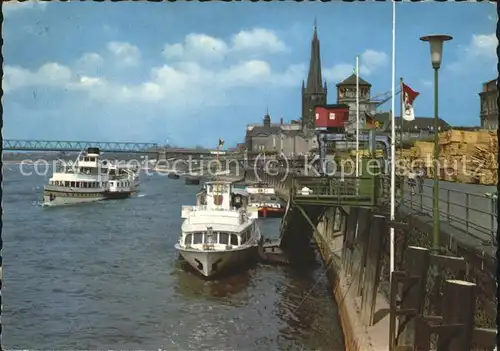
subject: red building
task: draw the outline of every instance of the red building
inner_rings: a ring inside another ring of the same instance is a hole
[[[315,129],[325,129],[331,131],[339,132],[343,132],[345,127],[345,123],[349,121],[349,106],[346,104],[329,104],[325,105],[317,105],[315,108]]]

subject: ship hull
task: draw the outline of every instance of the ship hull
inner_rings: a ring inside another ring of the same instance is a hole
[[[129,198],[132,194],[134,192],[130,191],[123,191],[119,192],[105,192],[104,195],[106,200],[113,200],[124,199]]]
[[[101,201],[106,199],[104,192],[88,193],[66,192],[52,192],[44,191],[43,204],[45,206],[54,206],[69,205],[94,202]]]
[[[248,268],[254,262],[258,259],[258,246],[250,246],[239,249],[222,251],[208,250],[200,250],[183,248],[178,244],[174,245],[184,260],[196,271],[203,276],[207,278],[213,278],[236,271],[241,271]]]
[[[259,216],[259,218],[279,218],[284,216],[285,210],[284,208],[269,208],[265,207],[263,208],[259,208],[258,212]]]

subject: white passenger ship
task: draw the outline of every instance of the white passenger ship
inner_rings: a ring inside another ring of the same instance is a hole
[[[212,277],[229,271],[229,269],[242,268],[258,258],[258,248],[262,240],[261,234],[256,222],[258,215],[257,211],[252,211],[247,208],[247,197],[233,188],[231,182],[214,181],[205,183],[205,189],[197,195],[197,201],[196,206],[182,206],[182,218],[185,218],[181,228],[182,232],[179,241],[175,246],[183,258],[197,271],[206,277]]]
[[[138,176],[134,171],[122,168],[107,161],[100,161],[100,153],[98,148],[88,148],[86,152],[81,152],[78,156],[74,164],[60,163],[47,184],[44,188],[44,205],[48,206],[65,205],[129,197],[136,189],[135,183]]]

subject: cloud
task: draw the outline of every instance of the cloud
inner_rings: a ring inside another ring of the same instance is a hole
[[[90,53],[85,53],[76,61],[75,66],[75,70],[82,73],[87,73],[99,75],[100,71],[104,64],[104,60],[102,56],[97,53],[92,52]]]
[[[163,55],[173,61],[152,68],[143,77],[142,81],[135,84],[125,84],[114,80],[105,72],[117,62],[125,66],[133,66],[139,63],[141,55],[139,48],[127,42],[109,42],[106,46],[106,51],[112,55],[104,55],[94,52],[86,53],[72,65],[50,62],[35,70],[31,70],[16,66],[5,66],[4,88],[7,93],[29,87],[50,86],[70,91],[84,92],[89,99],[103,101],[109,104],[146,103],[157,103],[167,108],[174,109],[194,101],[210,106],[218,106],[230,102],[230,98],[238,89],[255,88],[264,86],[268,88],[288,86],[296,86],[306,73],[304,64],[291,65],[282,70],[275,70],[266,60],[254,58],[250,54],[245,61],[239,55],[240,51],[277,53],[287,48],[270,30],[258,29],[245,32],[241,31],[234,36],[230,45],[220,39],[211,37],[205,34],[190,34],[186,36],[184,44],[166,45]],[[229,61],[221,67],[210,65],[206,58],[219,59],[224,58]],[[257,38],[255,43],[249,42],[248,34]]]
[[[255,51],[253,52],[263,51],[269,53],[277,53],[286,51],[287,49],[286,45],[279,39],[273,31],[266,29],[256,28],[249,31],[241,31],[232,37],[233,50],[238,51]]]
[[[32,0],[30,1],[26,1],[22,2],[16,1],[3,1],[2,6],[3,15],[8,16],[12,14],[12,13],[16,13],[28,10],[43,10],[47,7],[47,2],[37,1]]]
[[[354,73],[354,65],[345,63],[335,64],[332,68],[323,69],[323,75],[324,77],[327,81],[338,82],[346,78],[353,73]]]
[[[163,53],[166,59],[177,59],[181,60],[185,59],[190,60],[217,59],[223,58],[228,53],[228,46],[223,40],[206,35],[193,33],[186,36],[184,44],[177,43],[172,45],[166,44]]]
[[[476,63],[481,62],[496,60],[497,56],[496,52],[498,44],[498,40],[495,33],[489,34],[474,34],[469,43],[465,46],[459,47],[458,52],[459,59],[449,64],[447,68],[455,72],[458,72],[468,68],[473,63],[478,64]]]
[[[18,66],[10,66],[8,65],[4,66],[4,78],[2,83],[4,91],[7,93],[14,90],[34,86],[40,86],[65,87],[70,82],[72,75],[71,71],[68,67],[55,63],[51,62],[43,65],[36,71],[31,71]]]
[[[498,40],[495,33],[487,35],[479,34],[481,35],[473,35],[470,45],[466,48],[467,56],[473,57],[496,58],[496,51],[498,44]]]
[[[225,58],[230,55],[243,54],[259,55],[268,54],[273,54],[286,51],[287,47],[277,36],[273,31],[267,29],[257,28],[249,30],[243,30],[232,36],[231,40],[227,42],[222,39],[202,34],[193,33],[186,36],[183,43],[168,44],[164,46],[163,55],[167,60],[186,60],[193,61],[220,60]]]
[[[382,67],[386,66],[389,60],[387,54],[383,52],[378,52],[374,50],[367,50],[360,56],[360,73],[366,75],[370,75],[374,73],[378,69]]]
[[[387,65],[389,61],[388,56],[386,53],[368,49],[360,57],[359,64],[360,76],[369,76],[375,73],[379,69]],[[328,81],[339,82],[351,75],[355,70],[355,65],[348,63],[339,63],[330,68],[323,69],[323,75]]]
[[[138,64],[140,60],[141,56],[140,50],[135,46],[129,43],[125,42],[118,42],[114,41],[107,44],[107,50],[111,53],[118,64],[125,66],[134,66]]]

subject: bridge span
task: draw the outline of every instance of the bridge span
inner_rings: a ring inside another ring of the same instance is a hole
[[[156,143],[126,142],[92,141],[35,140],[21,139],[4,139],[2,146],[4,151],[49,151],[72,152],[78,152],[91,147],[99,148],[102,152],[125,153],[152,154],[157,154],[159,158],[163,157],[170,158],[174,157],[201,156],[216,157],[217,152],[224,156],[228,152],[223,150],[219,151],[209,149],[189,148],[183,148],[163,147]]]

